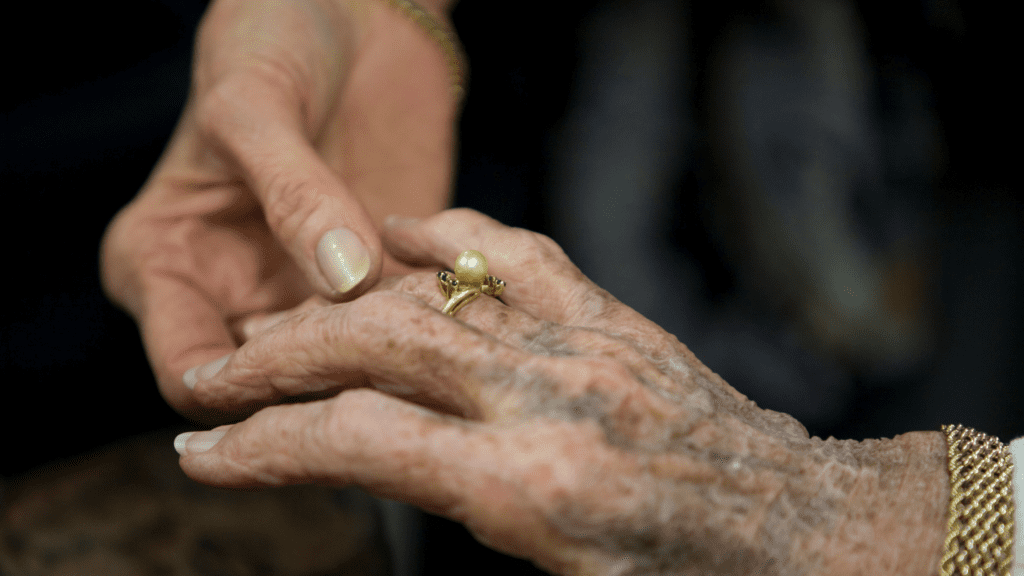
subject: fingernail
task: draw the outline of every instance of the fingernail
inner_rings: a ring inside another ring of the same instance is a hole
[[[419,222],[419,218],[410,217],[394,214],[385,218],[384,223],[385,227],[391,228],[406,227],[413,225]]]
[[[215,431],[197,432],[188,432],[180,434],[174,439],[174,449],[181,455],[191,455],[206,452],[215,446],[225,435],[228,430],[213,430]]]
[[[367,276],[370,266],[370,258],[368,250],[356,234],[347,228],[338,228],[329,231],[323,235],[317,246],[317,260],[321,271],[332,288],[343,294],[349,291],[361,282]]]
[[[186,455],[186,448],[188,440],[196,433],[194,432],[186,432],[176,436],[174,442],[174,447],[176,451],[181,455]]]
[[[275,313],[271,315],[251,318],[244,321],[241,326],[241,330],[243,337],[247,340],[251,339],[259,333],[281,321],[281,317]]]
[[[217,374],[224,366],[232,355],[230,353],[222,357],[206,364],[194,367],[185,372],[183,376],[183,383],[189,390],[193,389],[198,381],[210,378]]]

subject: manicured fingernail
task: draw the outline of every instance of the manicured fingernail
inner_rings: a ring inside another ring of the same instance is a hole
[[[186,432],[176,436],[174,442],[174,447],[176,451],[181,455],[186,454],[186,448],[189,438],[193,436],[196,432]]]
[[[181,455],[190,455],[205,452],[214,447],[225,435],[228,430],[213,430],[215,431],[197,432],[188,432],[180,434],[174,439],[174,449]]]
[[[406,227],[414,225],[420,221],[418,218],[402,216],[402,215],[393,214],[385,218],[384,223],[385,227],[392,228]]]
[[[368,250],[357,235],[351,230],[347,228],[338,228],[329,231],[323,235],[317,246],[317,260],[321,271],[332,288],[343,294],[349,291],[361,282],[369,272],[370,264],[370,256]]]
[[[186,387],[193,390],[197,381],[210,378],[218,373],[225,365],[231,356],[230,353],[222,357],[209,363],[191,368],[183,376],[183,382]]]

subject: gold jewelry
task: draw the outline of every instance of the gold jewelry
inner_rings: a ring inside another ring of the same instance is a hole
[[[411,0],[385,0],[389,5],[401,12],[424,30],[439,44],[442,50],[450,72],[452,84],[452,91],[457,100],[461,100],[465,91],[465,82],[464,57],[458,41],[452,32],[423,8]]]
[[[447,271],[438,272],[438,281],[443,294],[449,299],[441,311],[453,317],[457,311],[480,295],[484,294],[496,297],[501,295],[505,286],[505,282],[493,276],[487,275],[488,268],[486,258],[478,250],[467,250],[458,257],[454,267],[454,277]]]
[[[942,429],[946,436],[948,448],[948,465],[951,489],[947,533],[940,569],[941,576],[1009,576],[1013,563],[1014,505],[1012,497],[1012,477],[1013,465],[1008,447],[996,438],[961,425],[944,425]]]

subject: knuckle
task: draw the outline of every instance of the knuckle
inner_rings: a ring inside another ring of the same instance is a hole
[[[538,375],[534,377],[539,383],[551,383],[548,387],[534,385],[531,390],[542,411],[552,410],[562,418],[567,418],[571,421],[601,420],[623,394],[633,389],[634,385],[630,372],[616,362],[603,358],[593,357],[575,358],[540,358]]]
[[[286,65],[267,59],[258,59],[251,62],[246,67],[221,75],[202,88],[196,106],[196,122],[201,134],[229,145],[257,137],[259,113],[247,113],[274,99],[294,100],[299,92],[295,73]]]
[[[588,498],[592,487],[586,473],[591,464],[589,456],[593,453],[595,439],[589,435],[576,432],[568,436],[556,427],[547,431],[553,437],[544,442],[562,456],[552,461],[543,461],[530,464],[523,472],[525,485],[531,487],[532,495],[540,509],[552,512],[563,512],[576,506]]]
[[[139,199],[145,192],[145,188],[136,198],[117,213],[108,226],[101,243],[101,257],[106,261],[119,264],[129,260],[136,264],[140,264],[139,259],[140,249],[151,246],[158,237],[152,219],[148,218],[144,210],[139,203]]]
[[[199,134],[206,139],[218,140],[224,116],[226,99],[220,94],[220,90],[214,88],[197,99],[195,106],[195,125]]]
[[[532,232],[528,231],[536,250],[551,257],[556,257],[561,258],[565,256],[563,251],[559,245],[552,239],[548,236],[540,233]]]
[[[542,271],[547,274],[562,274],[575,271],[575,267],[555,241],[544,235],[522,229],[509,229],[509,244],[516,247],[510,264],[520,269]],[[582,275],[573,273],[572,280],[582,280]],[[585,282],[580,285],[586,286],[590,284]]]
[[[458,208],[445,211],[436,222],[440,229],[446,229],[455,224],[460,224],[469,236],[481,238],[490,238],[506,245],[515,246],[516,250],[510,254],[510,264],[515,266],[526,265],[564,265],[569,261],[561,247],[548,236],[522,228],[508,227],[486,215],[468,208]]]
[[[596,330],[576,329],[569,332],[568,341],[573,348],[581,350],[587,350],[597,358],[602,358],[612,362],[624,370],[631,370],[630,374],[634,379],[638,373],[651,369],[656,369],[650,361],[637,347],[627,341],[623,337]],[[617,377],[621,377],[620,373]]]
[[[651,396],[633,368],[617,359],[605,357],[589,357],[569,369],[569,374],[575,374],[575,381],[566,392],[574,409],[581,410],[585,416],[592,416],[591,412],[606,414],[617,418],[632,418],[635,413],[643,413],[651,408]]]
[[[372,292],[346,304],[346,314],[334,316],[332,321],[324,327],[326,332],[323,340],[329,347],[357,347],[366,353],[379,351],[379,344],[401,328],[407,327],[417,314],[410,296],[393,292]]]
[[[217,141],[224,140],[239,132],[227,128],[235,125],[238,120],[236,112],[237,106],[245,92],[245,79],[238,74],[234,74],[216,81],[205,90],[196,102],[196,126],[201,135]]]
[[[548,237],[532,231],[520,228],[510,228],[508,232],[510,244],[519,247],[516,253],[520,260],[517,265],[544,265],[554,263],[562,253],[561,249]]]
[[[380,394],[368,388],[358,388],[343,391],[330,401],[328,408],[321,413],[321,417],[314,423],[313,432],[319,439],[324,451],[328,453],[334,452],[340,454],[352,452],[359,449],[362,444],[353,441],[353,433],[376,419],[376,414],[380,413],[381,399]]]
[[[263,207],[268,225],[286,242],[295,237],[305,226],[327,210],[328,195],[313,192],[316,187],[310,178],[295,175],[282,166],[264,166],[266,186],[263,191]]]
[[[613,321],[622,310],[622,306],[612,295],[589,280],[578,269],[574,267],[563,275],[564,283],[568,287],[562,294],[563,308],[572,313],[570,322],[589,324],[596,322],[611,325],[622,324]]]
[[[541,256],[549,260],[558,260],[560,261],[565,259],[565,255],[561,248],[556,242],[546,235],[534,232],[523,230],[528,236],[522,239],[531,244],[533,250]]]
[[[619,391],[635,385],[635,378],[632,372],[622,363],[616,359],[604,357],[589,357],[583,363],[584,367],[581,379],[584,389],[602,392],[608,392]]]
[[[165,216],[154,212],[151,204],[145,205],[135,200],[118,213],[107,229],[101,245],[100,262],[103,287],[109,296],[134,315],[139,316],[148,312],[145,296],[153,288],[154,284],[168,278],[178,278],[195,274],[198,264],[195,252],[188,244],[195,238],[194,230],[200,224],[193,219]],[[147,193],[145,188],[139,196]]]
[[[229,411],[245,406],[256,398],[244,393],[246,390],[239,387],[231,386],[217,386],[206,383],[198,383],[193,391],[193,396],[198,403],[205,408],[209,409]]]
[[[483,227],[496,225],[501,226],[497,221],[482,213],[470,208],[452,208],[441,213],[437,219],[442,226],[447,227],[462,221],[469,226],[475,232],[479,232]]]
[[[324,413],[325,417],[322,424],[325,432],[328,436],[336,438],[344,435],[344,430],[351,429],[353,421],[358,421],[361,415],[366,415],[375,412],[379,403],[379,393],[367,388],[358,388],[342,391],[332,402],[331,409]]]
[[[437,275],[430,272],[417,272],[399,278],[391,287],[393,291],[406,294],[417,297],[418,299],[430,302],[441,299],[441,293],[438,287]]]
[[[381,320],[386,320],[396,308],[401,309],[407,307],[408,301],[405,295],[395,291],[380,291],[367,294],[347,304],[349,311],[345,316],[351,318],[352,322],[360,323],[364,322],[375,325],[379,324]]]
[[[557,511],[561,511],[578,503],[580,497],[584,492],[580,486],[581,483],[572,479],[556,478],[541,487],[539,497],[541,501],[542,508]],[[535,472],[531,472],[531,475],[541,476],[548,470],[540,470]]]
[[[124,306],[128,306],[131,278],[138,270],[138,260],[132,257],[133,249],[137,244],[130,239],[139,235],[132,232],[144,232],[136,229],[133,203],[129,204],[116,215],[109,225],[101,241],[100,254],[100,266],[102,287],[109,297]]]

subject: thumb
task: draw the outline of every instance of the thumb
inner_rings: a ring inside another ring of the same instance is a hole
[[[301,91],[282,88],[283,82],[266,80],[255,73],[237,73],[223,80],[205,98],[199,109],[200,129],[240,172],[259,202],[268,226],[319,293],[333,299],[350,299],[372,286],[381,275],[382,251],[379,234],[369,214],[337,174],[318,154],[307,135],[307,121],[302,112],[308,108],[298,95]]]

